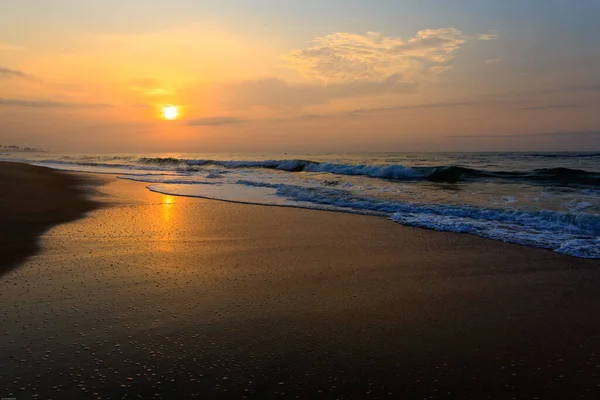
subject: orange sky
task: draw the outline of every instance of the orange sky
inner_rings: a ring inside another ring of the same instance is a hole
[[[516,39],[514,29],[504,32],[501,20],[476,23],[461,16],[440,25],[440,11],[414,5],[404,10],[381,8],[381,13],[358,23],[353,19],[358,10],[345,9],[341,2],[337,19],[320,20],[312,0],[297,12],[296,25],[312,16],[313,25],[295,29],[287,9],[270,8],[270,14],[244,14],[242,10],[224,10],[210,18],[183,0],[173,2],[173,15],[162,17],[158,9],[146,8],[148,27],[131,19],[132,9],[111,10],[106,3],[92,0],[88,9],[67,0],[54,0],[34,9],[30,0],[10,5],[0,4],[0,143],[40,147],[56,151],[104,152],[163,151],[370,151],[584,149],[600,146],[600,118],[595,110],[600,98],[600,85],[592,80],[594,67],[599,66],[597,50],[566,63],[538,65],[546,60],[547,54],[528,60],[526,51],[541,47],[529,37]],[[161,117],[163,105],[177,105],[180,117],[170,122]],[[409,12],[422,17],[418,29]],[[391,14],[401,23],[390,30]],[[43,19],[53,11],[56,18]],[[195,13],[198,18],[184,18]]]

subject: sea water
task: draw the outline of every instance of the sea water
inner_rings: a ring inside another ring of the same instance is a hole
[[[600,152],[527,153],[397,153],[351,154],[94,154],[9,153],[0,154],[0,159],[25,162],[65,170],[117,174],[120,178],[146,182],[149,190],[165,194],[199,197],[245,203],[286,206],[384,216],[397,223],[430,229],[471,234],[495,240],[549,249],[575,257],[600,258]]]

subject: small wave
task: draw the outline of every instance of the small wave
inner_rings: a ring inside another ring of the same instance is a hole
[[[578,169],[562,168],[537,169],[530,172],[488,171],[474,169],[455,166],[435,168],[427,177],[428,180],[435,182],[441,182],[454,183],[462,181],[475,180],[501,180],[517,182],[521,182],[526,181],[536,183],[544,183],[570,185],[569,184],[592,186],[600,186],[600,173],[590,172]]]
[[[525,154],[524,156],[528,157],[537,158],[600,158],[600,153],[596,152],[582,152],[580,153],[539,153]]]
[[[370,211],[391,213],[394,221],[407,225],[438,230],[464,233],[507,242],[551,249],[572,256],[588,258],[600,258],[599,236],[600,232],[600,216],[589,214],[573,214],[547,210],[533,211],[510,209],[483,208],[470,206],[464,206],[392,202],[366,197],[355,196],[344,190],[324,188],[308,188],[289,185],[267,185],[277,188],[277,195],[289,198],[293,200],[333,206],[353,210]],[[255,187],[261,184],[252,183]]]
[[[545,181],[565,183],[576,183],[594,186],[600,186],[600,174],[578,169],[562,168],[551,168],[547,169],[538,169],[527,175],[526,178],[538,181]]]
[[[252,188],[260,190],[270,189],[272,194],[286,201],[284,205],[320,209],[386,216],[399,223],[405,225],[443,231],[465,233],[500,241],[549,249],[571,256],[587,258],[600,258],[600,216],[592,214],[563,212],[547,210],[526,210],[479,207],[463,205],[433,204],[393,201],[357,195],[343,189],[328,187],[311,187],[244,180],[238,180],[232,187],[231,196],[240,195],[240,190],[233,188],[238,185],[245,186],[250,192],[243,194],[243,198],[258,204],[282,205],[266,195],[253,193]],[[227,191],[208,192],[201,186],[190,192],[189,185],[184,185],[184,194],[232,201]],[[171,185],[166,185],[170,194],[177,194],[179,189]],[[160,191],[156,186],[150,189]]]
[[[152,166],[143,166],[131,164],[115,163],[98,162],[88,161],[74,161],[58,160],[49,159],[38,162],[41,164],[57,165],[70,166],[82,166],[104,168],[117,168],[135,170],[147,170],[149,171],[156,170],[156,168]]]
[[[137,161],[142,164],[164,165],[178,165],[182,163],[182,160],[175,158],[167,157],[169,158],[152,158],[142,157],[137,160]]]
[[[193,177],[189,177],[177,175],[147,175],[143,174],[139,175],[128,175],[119,175],[118,178],[122,179],[135,181],[149,183],[157,183],[173,185],[214,185],[221,184],[221,182],[215,181],[211,181],[201,180]],[[212,178],[209,174],[206,178],[210,179]]]

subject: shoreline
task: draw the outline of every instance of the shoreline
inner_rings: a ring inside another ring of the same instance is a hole
[[[42,250],[0,279],[1,323],[2,327],[0,387],[2,397],[79,398],[296,398],[451,398],[598,398],[597,376],[600,357],[600,296],[600,269],[597,261],[574,258],[545,250],[509,244],[466,235],[402,226],[382,218],[281,207],[268,207],[158,194],[147,190],[144,183],[109,177],[100,190],[104,206],[68,224],[56,225],[42,236]]]
[[[225,163],[226,168],[239,168],[249,161],[224,161],[165,158],[139,158],[114,156],[109,160],[102,157],[84,156],[86,163],[76,157],[55,162],[69,164],[65,172],[119,175],[124,179],[146,182],[148,189],[162,194],[211,199],[236,203],[343,212],[359,215],[384,216],[401,225],[431,230],[468,234],[493,240],[549,250],[577,258],[600,259],[597,228],[600,217],[595,212],[597,195],[581,186],[576,195],[567,190],[554,190],[544,185],[529,185],[523,188],[523,200],[500,182],[490,189],[468,186],[478,184],[467,180],[462,186],[423,185],[411,188],[399,186],[388,195],[387,180],[372,180],[376,193],[362,197],[361,193],[372,188],[355,182],[325,180],[315,187],[296,182],[295,174],[282,173],[284,183],[280,183],[279,175],[274,175],[274,185],[269,182],[221,179],[216,175],[207,174],[208,181],[184,174],[180,179],[169,175],[182,173],[177,165],[208,162]],[[147,178],[137,169],[155,171],[150,174],[160,176]],[[265,160],[265,169],[273,168],[272,161]],[[380,168],[403,167],[399,163]],[[556,171],[542,168],[534,171]],[[347,184],[357,189],[347,189]],[[110,164],[117,161],[124,164]]]
[[[6,256],[0,260],[0,276],[10,271],[21,262],[40,251],[38,244],[39,238],[48,230],[57,225],[74,221],[85,216],[89,212],[101,207],[110,206],[111,201],[105,196],[97,197],[99,188],[109,182],[120,179],[117,174],[112,173],[60,170],[18,162],[0,161],[0,205],[4,209],[0,215],[0,226],[17,228],[11,236],[10,231],[0,230],[0,248]],[[311,212],[315,211],[366,217],[377,217],[405,228],[463,236],[514,246],[540,251],[545,251],[578,260],[596,260],[593,258],[579,257],[568,254],[563,254],[550,249],[486,238],[474,234],[449,231],[441,231],[401,224],[378,212],[349,212],[342,210],[314,208],[281,204],[264,204],[181,194],[173,195],[150,189],[144,181],[122,179],[143,186],[146,191],[159,195],[226,203],[244,206],[275,208],[281,208]],[[31,215],[32,211],[37,209],[40,204],[44,204],[44,210]],[[36,189],[33,184],[42,185]],[[13,190],[6,190],[12,185]],[[20,198],[18,206],[16,198]]]

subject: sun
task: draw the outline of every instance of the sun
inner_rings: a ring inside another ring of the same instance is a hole
[[[164,118],[168,120],[172,120],[176,119],[179,115],[179,112],[176,106],[170,105],[166,105],[162,107],[162,113]]]

